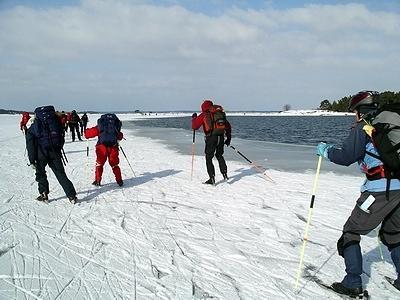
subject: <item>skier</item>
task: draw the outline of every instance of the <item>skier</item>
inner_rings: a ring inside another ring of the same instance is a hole
[[[80,126],[81,120],[79,116],[75,110],[74,109],[71,113],[71,118],[70,116],[69,124],[70,130],[72,134],[72,142],[76,141],[75,140],[75,130],[79,140],[82,141],[81,135],[80,132]]]
[[[63,111],[62,110],[60,118],[62,126],[65,132],[67,132],[68,124],[68,118],[67,114]]]
[[[22,115],[20,123],[20,130],[25,134],[26,134],[27,128],[27,124],[30,118],[31,118],[28,112],[23,112]]]
[[[80,122],[81,131],[81,135],[85,134],[84,133],[84,130],[86,130],[88,121],[88,117],[86,113],[84,113],[81,118],[81,124]]]
[[[69,200],[73,204],[77,202],[76,191],[72,183],[68,178],[64,170],[62,154],[62,148],[64,144],[64,132],[58,115],[56,114],[53,106],[43,106],[35,109],[35,114],[32,121],[28,123],[29,127],[26,134],[26,145],[30,164],[36,171],[36,180],[38,184],[39,195],[36,200],[48,202],[49,186],[45,169],[47,164],[51,168]]]
[[[109,114],[105,114],[100,117],[97,122],[98,125],[94,127],[86,129],[84,133],[87,139],[98,136],[98,141],[96,147],[96,159],[95,180],[92,184],[96,186],[100,186],[103,172],[103,167],[107,159],[114,173],[116,181],[119,186],[123,186],[123,182],[119,165],[119,152],[118,141],[123,140],[123,133],[120,131],[122,124],[116,115],[111,113]]]
[[[331,288],[338,293],[353,296],[359,295],[362,291],[362,257],[360,245],[360,235],[366,235],[382,223],[379,233],[382,242],[388,247],[398,275],[394,283],[395,287],[400,290],[400,191],[400,180],[391,178],[389,188],[382,161],[374,157],[378,155],[376,148],[372,142],[370,136],[362,129],[366,124],[363,119],[367,119],[376,112],[378,104],[378,97],[377,92],[363,91],[352,97],[349,104],[349,111],[356,113],[356,123],[341,148],[337,148],[332,145],[320,142],[317,147],[317,154],[336,164],[348,166],[357,161],[362,172],[366,174],[366,178],[361,188],[361,193],[350,216],[344,225],[342,234],[337,244],[338,254],[344,258],[346,275],[342,281],[333,283]]]
[[[209,179],[203,183],[208,184],[215,184],[215,169],[212,160],[215,154],[219,164],[219,169],[225,180],[228,180],[226,163],[223,156],[224,152],[224,144],[229,146],[231,141],[231,128],[230,123],[225,119],[225,114],[220,106],[214,105],[212,101],[206,98],[202,103],[201,108],[202,112],[197,117],[197,113],[193,113],[192,118],[192,129],[196,130],[203,126],[203,130],[205,134],[205,144],[206,166]],[[227,136],[224,142],[224,134]],[[220,123],[220,129],[218,127]]]

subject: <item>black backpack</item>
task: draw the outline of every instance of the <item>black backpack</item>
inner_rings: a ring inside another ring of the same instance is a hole
[[[385,104],[378,108],[378,110],[373,118],[370,122],[374,129],[372,133],[372,141],[379,155],[377,158],[383,162],[388,178],[396,178],[400,179],[400,103]]]
[[[60,120],[56,114],[53,106],[43,106],[35,109],[35,120],[32,125],[33,127],[32,129],[35,136],[37,138],[38,144],[43,150],[50,151],[48,150],[58,151],[62,149],[65,141],[64,136],[64,131]]]
[[[105,114],[100,117],[97,122],[99,131],[99,143],[108,146],[112,146],[117,144],[117,136],[121,129],[122,125],[121,121],[118,118],[115,114],[109,113],[110,114]]]

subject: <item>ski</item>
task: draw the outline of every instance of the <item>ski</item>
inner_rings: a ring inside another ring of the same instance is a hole
[[[395,289],[400,290],[394,285],[395,279],[392,278],[387,276],[384,276],[384,277],[388,283],[392,285]]]
[[[317,283],[319,286],[328,290],[343,298],[344,299],[354,299],[365,300],[369,300],[370,298],[370,296],[367,290],[363,290],[363,291],[361,294],[353,296],[342,294],[333,289],[332,286],[325,283],[319,280],[316,280],[315,283]]]
[[[35,200],[42,203],[49,204],[49,201],[47,200],[40,200],[36,198]]]

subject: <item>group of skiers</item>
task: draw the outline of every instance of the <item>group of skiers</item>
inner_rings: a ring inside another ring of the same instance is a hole
[[[24,113],[20,124],[21,130],[24,130],[26,139],[26,147],[30,166],[35,170],[36,181],[38,182],[38,187],[39,195],[35,200],[48,202],[49,186],[45,169],[47,165],[51,168],[57,179],[71,203],[75,204],[78,200],[76,191],[73,184],[68,178],[65,172],[64,166],[67,159],[63,150],[65,139],[65,123],[63,123],[64,113],[56,112],[53,106],[43,106],[35,109],[33,118],[29,117]],[[121,130],[122,123],[115,114],[104,114],[99,118],[96,126],[91,128],[86,128],[83,132],[87,139],[98,136],[98,141],[96,147],[96,159],[95,180],[92,185],[100,186],[101,182],[104,163],[108,160],[115,176],[116,181],[119,186],[123,186],[123,182],[119,166],[118,141],[123,138],[123,134]],[[77,112],[72,110],[70,122],[68,121],[70,128],[76,129]],[[80,133],[81,132],[77,131],[78,138],[81,140]]]
[[[75,133],[79,140],[83,141],[81,137],[83,135],[86,128],[89,120],[86,111],[80,118],[75,110],[71,110],[73,111],[65,113],[63,110],[60,114],[59,112],[59,117],[63,128],[66,133],[69,128],[72,136],[72,142],[76,141],[75,140]],[[31,118],[29,112],[23,112],[20,123],[20,130],[26,133],[27,128],[26,126],[30,118]]]
[[[351,214],[344,226],[342,234],[337,244],[338,253],[344,258],[346,275],[342,281],[333,283],[330,288],[340,294],[356,297],[363,294],[363,290],[361,277],[362,271],[362,257],[360,245],[360,235],[366,235],[381,224],[379,235],[382,242],[388,247],[398,275],[392,284],[400,291],[400,182],[399,177],[400,173],[394,174],[387,168],[387,161],[381,157],[382,153],[378,148],[379,143],[374,140],[374,130],[371,119],[378,114],[379,93],[370,91],[362,91],[350,99],[349,111],[355,113],[355,124],[340,148],[322,142],[317,145],[317,155],[337,164],[347,166],[357,162],[360,166],[361,171],[367,176],[361,188],[361,193]],[[72,202],[76,201],[76,192],[71,182],[66,177],[62,162],[61,145],[56,144],[51,147],[45,143],[43,147],[40,142],[45,137],[40,132],[43,116],[48,107],[40,107],[35,110],[35,119],[30,127],[21,121],[21,129],[27,130],[27,146],[30,164],[36,166],[36,179],[39,184],[39,200],[46,200],[49,192],[48,184],[44,167],[48,164],[52,169],[68,197]],[[206,167],[209,178],[205,183],[215,185],[215,170],[212,160],[215,154],[218,161],[220,171],[224,180],[228,180],[227,167],[224,157],[224,145],[230,146],[231,140],[231,127],[221,106],[213,104],[211,100],[205,99],[201,105],[201,114],[193,113],[192,118],[192,127],[194,131],[202,127],[205,135],[205,149]],[[105,114],[98,121],[98,126],[84,130],[85,138],[99,137],[96,147],[96,168],[94,185],[100,185],[104,163],[108,159],[114,173],[116,181],[121,187],[123,183],[119,166],[118,150],[118,141],[122,139],[121,123],[114,114]]]

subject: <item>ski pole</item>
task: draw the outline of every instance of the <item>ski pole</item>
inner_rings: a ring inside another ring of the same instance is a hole
[[[243,158],[248,162],[262,174],[267,177],[267,178],[273,182],[275,181],[271,178],[271,177],[264,173],[267,171],[260,168],[260,167],[255,164],[243,154],[233,146],[231,144],[230,147],[231,148]]]
[[[127,161],[130,168],[133,173],[134,177],[136,177],[136,175],[126,155],[121,145],[118,145],[122,152],[124,156]]]
[[[320,169],[322,160],[322,156],[319,156],[316,173],[315,176],[313,186],[312,193],[308,215],[303,239],[303,243],[301,251],[300,258],[299,266],[297,274],[295,289],[297,289],[302,271],[303,262],[306,244],[308,239],[308,233],[310,225],[312,214],[314,204],[315,196]]]
[[[64,149],[62,147],[61,149],[63,157],[64,156],[66,163],[68,163],[69,162],[65,153]]]
[[[195,130],[193,130],[192,145],[192,153],[191,168],[191,181],[193,176],[194,162],[195,146]]]
[[[379,232],[377,232],[377,241],[380,254],[381,260],[384,261],[384,259],[382,249],[381,243],[379,235]]]
[[[88,173],[89,161],[89,139],[87,139],[87,145],[86,149],[87,157],[85,167],[85,177],[88,177]]]

